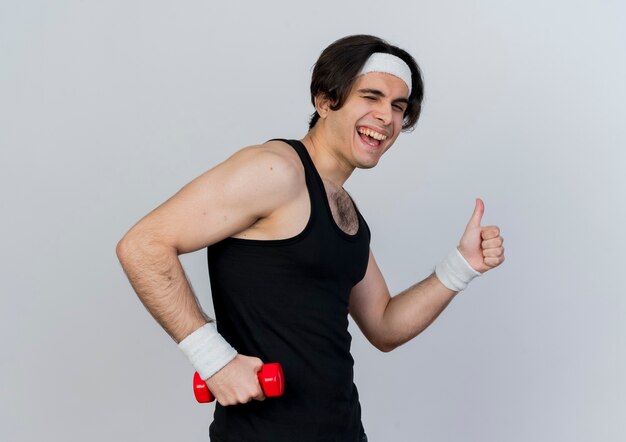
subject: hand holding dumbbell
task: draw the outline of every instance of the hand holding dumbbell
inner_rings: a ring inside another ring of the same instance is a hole
[[[282,367],[279,363],[269,363],[264,365],[257,374],[260,385],[266,397],[273,397],[282,396],[284,392],[284,379]],[[196,400],[200,403],[206,403],[211,402],[215,399],[209,390],[207,385],[197,372],[195,372],[193,380],[193,389]]]

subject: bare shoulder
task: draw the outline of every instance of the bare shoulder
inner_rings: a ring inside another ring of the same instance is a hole
[[[260,145],[248,146],[238,151],[219,167],[224,176],[228,176],[228,180],[234,188],[243,186],[249,190],[254,190],[251,195],[263,193],[266,198],[274,199],[269,193],[277,197],[289,197],[297,193],[300,188],[305,185],[305,177],[303,165],[294,149],[286,143],[278,141],[271,141]]]
[[[244,148],[235,153],[228,161],[232,161],[235,167],[243,167],[265,174],[270,174],[274,172],[285,179],[295,179],[299,176],[304,177],[304,169],[295,150],[289,145],[281,141],[273,140],[263,144],[250,146]]]
[[[249,208],[254,210],[259,217],[267,216],[275,209],[282,206],[298,196],[306,186],[304,168],[295,150],[289,145],[280,141],[271,141],[263,144],[249,146],[239,150],[212,171],[216,183],[223,191],[223,197],[230,197],[229,201],[247,204]]]

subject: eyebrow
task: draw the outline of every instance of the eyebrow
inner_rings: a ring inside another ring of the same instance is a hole
[[[386,96],[382,91],[375,89],[367,88],[363,88],[365,89],[359,89],[358,92],[360,93],[367,94],[371,94],[380,97],[386,97]],[[408,105],[410,101],[406,98],[399,98],[394,100],[393,99],[393,103],[403,103]]]

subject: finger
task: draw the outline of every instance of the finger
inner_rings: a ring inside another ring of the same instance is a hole
[[[478,197],[476,200],[474,211],[467,225],[467,229],[480,227],[480,223],[485,210],[484,206],[484,202]]]
[[[258,401],[263,401],[265,398],[264,392],[262,388],[260,383],[257,383],[256,388],[251,394],[251,399]]]
[[[265,396],[261,390],[261,393],[253,397],[252,399],[258,401],[263,401],[265,400]]]
[[[262,360],[258,358],[254,357],[256,358],[251,358],[252,362],[252,366],[253,370],[257,373],[261,371],[264,365]]]
[[[503,245],[503,238],[499,236],[499,237],[492,239],[482,241],[481,245],[482,249],[486,249],[500,247]]]
[[[252,388],[246,392],[242,391],[239,393],[237,400],[238,403],[248,403],[254,400],[264,400],[265,398],[263,391],[259,384],[256,388]]]
[[[490,257],[499,257],[503,255],[504,255],[504,248],[500,247],[496,248],[487,249],[483,250],[483,257],[487,258]]]
[[[500,234],[500,229],[496,226],[488,226],[486,227],[482,227],[481,232],[481,236],[483,240],[487,240],[496,238],[501,235]]]
[[[237,397],[233,396],[220,395],[220,396],[215,398],[220,405],[224,406],[228,406],[237,404],[238,402]]]
[[[492,257],[484,258],[483,261],[486,265],[492,268],[496,267],[502,263],[505,259],[504,255],[503,255],[499,257]]]

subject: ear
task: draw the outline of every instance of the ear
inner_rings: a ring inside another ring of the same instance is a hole
[[[330,111],[331,102],[326,94],[320,93],[315,98],[315,108],[321,119],[325,119]]]

